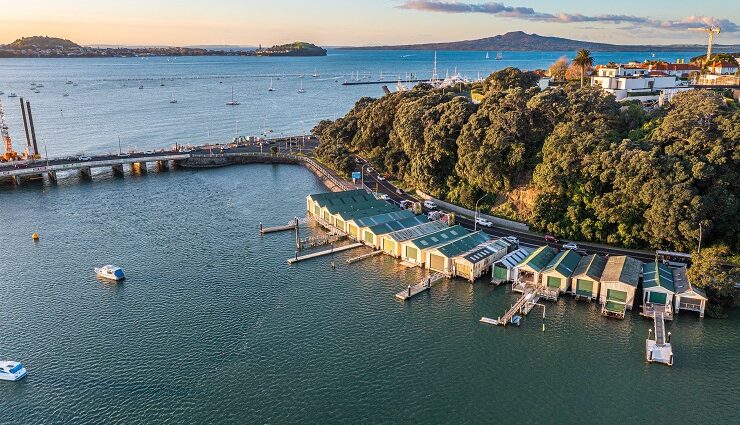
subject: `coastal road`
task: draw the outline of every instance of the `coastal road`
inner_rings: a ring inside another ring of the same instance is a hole
[[[362,159],[358,158],[360,162],[356,164],[355,171],[360,172],[364,165],[364,184],[371,190],[378,188],[378,192],[388,196],[390,200],[397,204],[403,200],[419,201],[408,193],[398,193],[398,188],[386,180]],[[561,251],[563,243],[569,242],[564,240],[559,243],[549,243],[544,240],[544,235],[531,232],[524,232],[495,226],[485,227],[478,225],[477,228],[488,234],[498,237],[513,236],[519,239],[520,243],[532,246],[541,246],[546,244]],[[590,254],[598,254],[604,256],[627,255],[645,262],[655,261],[655,254],[650,252],[624,249],[591,244],[578,241],[577,246]],[[470,230],[474,229],[474,219],[456,214],[456,223]],[[423,207],[423,212],[428,213],[433,210]]]

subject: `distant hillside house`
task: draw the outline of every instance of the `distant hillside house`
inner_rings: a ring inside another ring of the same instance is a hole
[[[647,69],[640,64],[627,64],[629,65],[596,66],[596,75],[591,77],[591,85],[598,87],[605,91],[614,95],[617,101],[638,100],[644,102],[660,100],[663,90],[672,92],[691,89],[686,83],[678,80],[676,76],[663,71]]]
[[[715,62],[711,64],[708,68],[710,73],[717,75],[734,75],[738,70],[738,62],[721,61],[719,62]]]

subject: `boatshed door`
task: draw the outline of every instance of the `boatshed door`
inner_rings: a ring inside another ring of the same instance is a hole
[[[430,269],[432,269],[438,271],[444,271],[444,266],[445,264],[444,257],[438,255],[432,254],[430,254]]]
[[[608,289],[607,292],[607,300],[620,302],[622,303],[626,303],[627,299],[627,292],[615,290],[613,289]]]
[[[506,267],[500,266],[501,265],[498,265],[494,266],[493,274],[495,279],[506,280],[508,280],[507,271]]]
[[[407,246],[406,251],[406,257],[414,261],[417,261],[418,255],[418,251],[415,247]]]
[[[577,279],[576,288],[576,292],[578,295],[591,297],[593,294],[593,282],[589,280],[581,279]]]
[[[649,294],[649,302],[657,304],[666,304],[667,298],[667,294],[658,292],[654,292],[652,290]]]
[[[547,279],[547,286],[553,288],[560,288],[561,284],[561,279],[557,277],[552,276],[548,276]]]

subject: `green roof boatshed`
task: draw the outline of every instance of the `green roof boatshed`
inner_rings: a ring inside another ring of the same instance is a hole
[[[673,281],[676,292],[675,297],[675,312],[677,313],[681,310],[695,311],[699,313],[700,318],[703,318],[706,304],[708,300],[706,294],[703,290],[692,285],[688,279],[686,267],[682,267],[673,269]]]
[[[440,220],[437,220],[402,229],[382,235],[380,239],[380,249],[396,258],[401,257],[402,253],[401,246],[404,242],[421,236],[439,231],[448,227],[448,225]]]
[[[489,270],[494,262],[502,258],[514,249],[518,248],[518,244],[507,238],[501,238],[496,240],[490,240],[467,251],[453,258],[454,267],[453,267],[455,275],[466,279],[472,283]]]
[[[431,249],[444,245],[470,234],[466,229],[459,225],[455,225],[436,232],[427,234],[401,243],[401,259],[405,261],[424,266],[426,254]]]
[[[335,227],[346,233],[355,240],[359,240],[359,228],[353,222],[359,219],[378,215],[394,211],[398,211],[397,207],[383,201],[374,200],[347,206],[332,213]]]
[[[381,249],[381,237],[389,233],[426,223],[429,221],[427,217],[423,215],[414,216],[412,212],[411,217],[395,221],[391,221],[384,223],[371,226],[365,229],[363,235],[363,240],[377,249]]]
[[[412,211],[408,210],[402,210],[394,209],[394,210],[387,212],[370,216],[354,218],[347,221],[348,233],[356,239],[372,246],[374,245],[374,237],[369,243],[365,238],[365,230],[372,226],[388,222],[395,221],[411,217],[414,215]]]
[[[449,276],[452,276],[454,267],[453,258],[479,246],[490,241],[491,237],[482,232],[474,232],[466,235],[454,241],[442,245],[424,252],[424,261],[426,268],[435,271],[442,272]]]
[[[571,285],[571,278],[582,257],[573,250],[565,250],[558,253],[541,272],[543,283],[545,290],[544,295],[546,299],[553,300],[557,300],[560,294],[567,291]]]
[[[493,264],[492,276],[492,280],[491,282],[497,285],[503,282],[512,282],[516,280],[515,271],[517,266],[532,253],[533,249],[525,247],[522,247],[508,254]]]
[[[640,274],[642,270],[642,263],[638,260],[625,256],[613,256],[608,259],[601,277],[601,286],[599,298],[602,309],[602,314],[608,317],[624,318],[626,309],[632,309],[634,302],[635,295],[639,282]]]
[[[673,270],[668,266],[655,260],[654,262],[644,263],[642,269],[642,285],[643,291],[642,310],[642,314],[649,317],[654,317],[655,313],[659,311],[664,313],[664,319],[672,319],[672,307],[675,290],[673,279]]]
[[[571,284],[571,291],[576,299],[584,298],[590,300],[598,299],[602,274],[607,262],[605,258],[595,254],[582,257],[573,274]]]
[[[330,210],[335,210],[343,206],[365,202],[375,199],[372,195],[363,190],[349,190],[351,191],[333,192],[329,192],[316,194],[312,194],[307,197],[307,211],[309,215],[315,218],[326,221],[328,223],[331,219],[331,214]]]
[[[515,273],[516,282],[521,285],[531,285],[538,286],[540,282],[540,274],[547,266],[553,258],[557,255],[557,251],[553,248],[546,245],[540,247],[535,250],[520,263],[516,266]]]

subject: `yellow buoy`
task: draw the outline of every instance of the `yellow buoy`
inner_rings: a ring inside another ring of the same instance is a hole
[[[39,239],[39,235],[38,233],[34,233],[32,234],[32,238],[34,241],[38,241]]]

